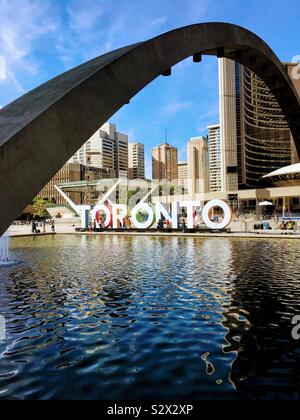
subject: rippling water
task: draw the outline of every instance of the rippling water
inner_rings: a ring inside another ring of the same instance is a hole
[[[300,314],[300,249],[298,241],[278,240],[262,240],[169,238],[56,236],[12,240],[12,256],[21,263],[13,267],[0,267],[0,315],[6,319],[7,338],[0,343],[0,399],[164,399],[277,398],[300,399],[300,341],[293,340],[291,336],[293,315]]]

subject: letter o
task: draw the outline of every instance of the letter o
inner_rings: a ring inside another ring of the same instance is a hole
[[[100,214],[101,212],[105,214],[105,220],[104,227],[107,228],[111,225],[111,214],[110,210],[107,206],[103,205],[98,205],[96,206],[95,206],[91,213],[92,217],[92,220],[96,219],[97,222],[100,223]]]
[[[215,230],[221,230],[227,227],[231,222],[232,217],[232,213],[230,208],[227,203],[221,200],[213,200],[208,203],[205,206],[202,213],[202,217],[204,222],[208,228]],[[209,214],[210,210],[217,207],[219,207],[223,210],[224,214],[224,218],[221,223],[216,223],[211,221]]]
[[[147,229],[151,227],[154,222],[154,212],[150,205],[146,203],[140,203],[132,209],[131,215],[134,226],[138,229]],[[142,223],[137,220],[137,214],[141,212],[142,211],[148,213],[148,220]]]

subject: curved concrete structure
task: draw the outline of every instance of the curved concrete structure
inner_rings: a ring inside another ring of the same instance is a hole
[[[298,163],[280,169],[273,172],[263,177],[266,181],[268,181],[271,186],[276,187],[299,187],[300,173],[300,163]],[[296,189],[294,192],[296,196],[297,194]]]
[[[168,75],[171,67],[190,56],[194,56],[194,61],[201,62],[201,53],[234,59],[249,68],[268,84],[281,106],[289,124],[297,147],[300,153],[300,100],[282,64],[271,49],[256,35],[240,27],[222,23],[208,23],[190,26],[172,31],[145,42],[129,46],[104,55],[63,74],[32,91],[4,108],[0,112],[0,191],[1,203],[0,234],[2,234],[33,198],[51,178],[97,129],[143,88],[161,74]]]

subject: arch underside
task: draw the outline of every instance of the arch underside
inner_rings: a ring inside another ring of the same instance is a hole
[[[208,23],[190,26],[172,31],[147,41],[126,47],[101,56],[59,76],[25,95],[7,106],[0,111],[0,189],[1,203],[0,234],[3,234],[12,222],[72,155],[111,117],[149,83],[175,65],[190,56],[199,57],[199,53],[229,58],[237,61],[254,72],[269,86],[279,103],[290,127],[299,154],[300,152],[300,100],[284,66],[269,47],[254,34],[238,26],[221,23]]]

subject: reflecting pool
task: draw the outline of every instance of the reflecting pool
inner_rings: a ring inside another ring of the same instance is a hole
[[[71,236],[16,238],[11,241],[11,256],[20,263],[11,267],[0,267],[0,316],[6,319],[6,335],[0,343],[0,399],[233,399],[265,398],[300,399],[300,342],[292,339],[292,318],[300,312],[300,248],[298,240],[251,240],[219,238],[200,239],[186,238],[175,238]]]

